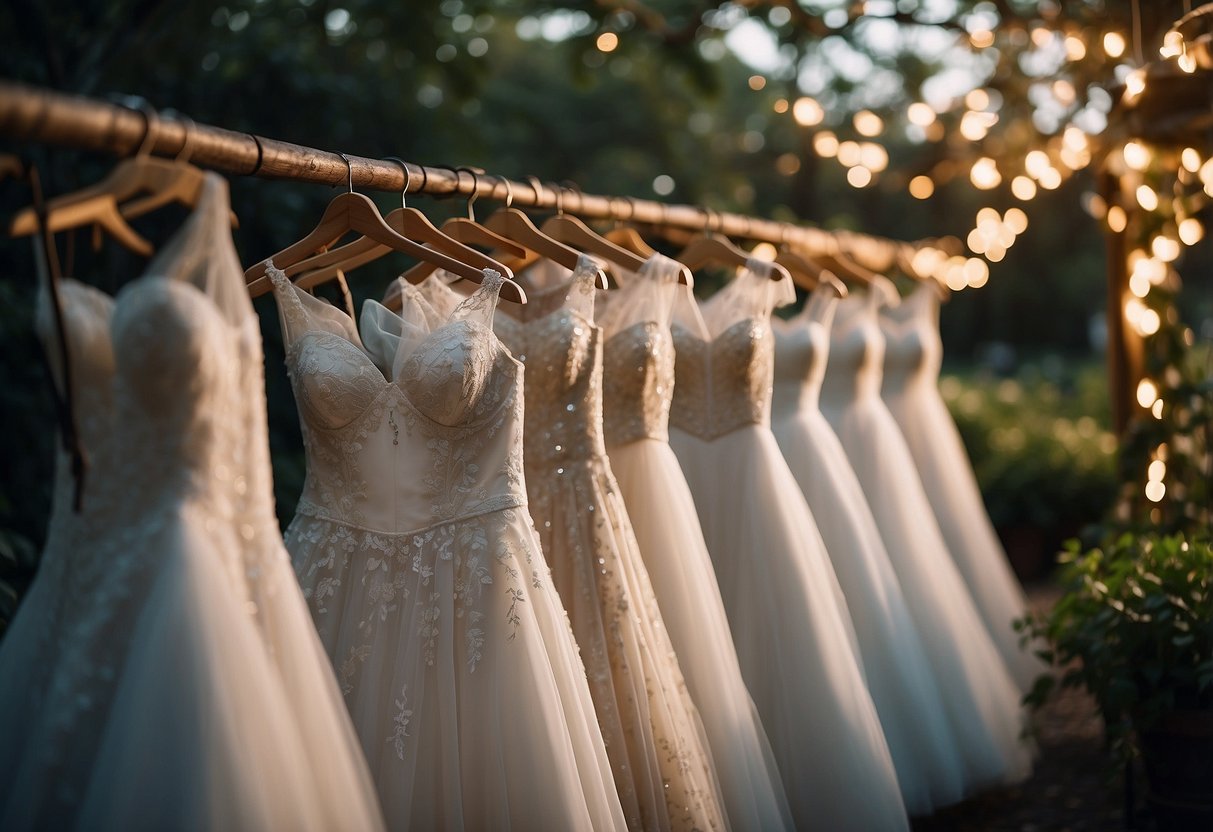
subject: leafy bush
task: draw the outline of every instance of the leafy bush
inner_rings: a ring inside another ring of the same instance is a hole
[[[1122,535],[1108,545],[1083,552],[1077,541],[1071,541],[1061,557],[1065,594],[1049,613],[1031,615],[1016,627],[1052,645],[1041,655],[1066,670],[1059,681],[1062,687],[1085,687],[1095,698],[1104,718],[1109,742],[1125,758],[1136,751],[1136,732],[1149,728],[1161,715],[1177,708],[1213,708],[1213,555],[1210,540],[1182,535]],[[1058,681],[1048,674],[1039,678],[1027,701],[1042,705]]]

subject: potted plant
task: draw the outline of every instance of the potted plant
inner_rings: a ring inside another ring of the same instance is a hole
[[[1061,555],[1065,593],[1049,613],[1028,617],[1016,625],[1026,635],[1048,642],[1042,656],[1059,668],[1061,687],[1084,687],[1095,699],[1105,723],[1107,739],[1122,763],[1139,756],[1146,774],[1148,804],[1160,830],[1213,829],[1213,546],[1208,539],[1181,535],[1122,535],[1106,546],[1082,552],[1076,541]],[[1040,706],[1057,682],[1054,675],[1041,676],[1027,700]]]

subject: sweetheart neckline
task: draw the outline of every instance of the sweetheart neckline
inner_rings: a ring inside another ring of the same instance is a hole
[[[703,338],[695,334],[688,328],[677,322],[671,323],[671,333],[675,327],[685,333],[686,338],[692,342],[712,347],[733,330],[744,324],[748,325],[758,322],[760,326],[764,326],[768,329],[772,329],[769,321],[764,323],[762,319],[756,316],[750,316],[734,322],[710,338]]]

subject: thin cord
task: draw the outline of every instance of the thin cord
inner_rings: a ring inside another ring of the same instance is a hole
[[[1144,57],[1142,39],[1142,31],[1141,16],[1139,0],[1132,0],[1131,5],[1133,30],[1134,52],[1138,65],[1144,65]]]

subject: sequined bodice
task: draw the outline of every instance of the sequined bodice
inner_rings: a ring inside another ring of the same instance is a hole
[[[287,362],[301,413],[308,469],[298,512],[380,532],[402,533],[527,502],[521,468],[522,415],[521,370],[484,322],[459,313],[486,302],[484,293],[495,292],[500,282],[486,285],[458,306],[450,319],[434,326],[432,314],[415,313],[412,324],[376,305],[377,318],[363,314],[365,347],[352,340],[358,333],[334,331],[323,310],[304,308],[304,296],[279,270],[269,269],[289,340]],[[371,320],[384,327],[371,336],[365,330]],[[415,294],[406,294],[405,304],[424,304]]]
[[[618,332],[606,340],[604,362],[604,420],[607,445],[613,447],[646,438],[666,441],[675,380],[675,358],[672,337],[668,327],[656,321],[641,321]]]
[[[936,384],[942,361],[942,345],[938,328],[938,299],[933,288],[924,284],[907,297],[899,307],[881,312],[880,325],[887,344],[884,362],[883,390],[887,393],[898,393],[915,383]]]
[[[711,340],[703,340],[676,323],[672,326],[673,340],[677,357],[675,387],[670,421],[673,426],[704,439],[712,439],[751,424],[769,425],[774,353],[770,324],[766,319],[748,318],[736,322]]]
[[[527,469],[540,476],[549,475],[564,463],[604,457],[605,447],[602,426],[602,388],[603,366],[602,330],[580,312],[561,308],[528,322],[519,322],[501,315],[496,322],[497,331],[525,367],[525,389],[527,436],[524,450]]]
[[[871,296],[855,294],[839,301],[830,339],[829,357],[822,385],[821,400],[826,403],[844,403],[868,396],[879,396],[885,349],[885,342],[877,319],[876,302]]]

